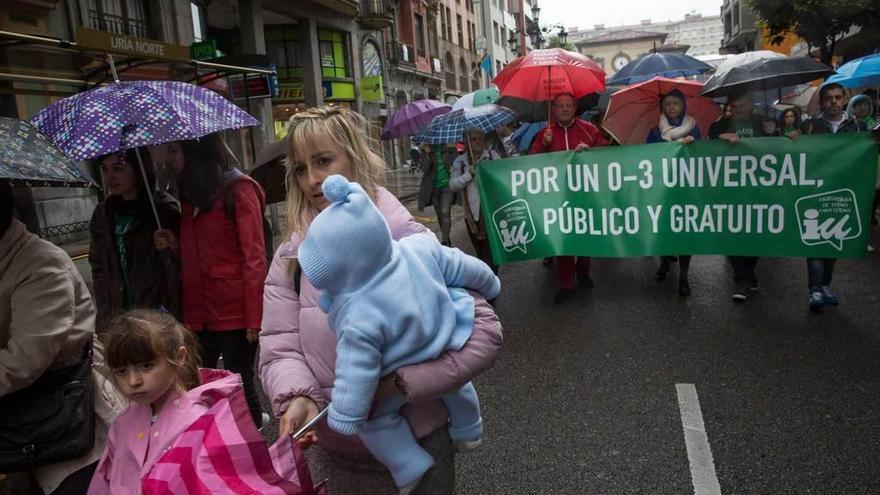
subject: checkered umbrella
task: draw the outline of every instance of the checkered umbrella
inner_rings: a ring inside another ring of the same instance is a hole
[[[417,142],[427,144],[440,144],[463,141],[464,137],[464,130],[475,128],[485,132],[490,132],[517,119],[516,113],[507,108],[492,104],[481,106],[457,110],[434,118],[432,122],[413,139]]]
[[[14,184],[29,186],[56,186],[89,187],[94,185],[90,177],[82,171],[67,156],[54,146],[50,140],[28,123],[20,120],[0,117],[0,181],[8,181]]]
[[[62,151],[75,160],[88,159],[132,148],[175,141],[196,139],[223,130],[258,125],[258,121],[244,111],[221,96],[205,88],[179,81],[125,81],[89,90],[61,100],[45,108],[31,119],[31,123],[53,141]]]

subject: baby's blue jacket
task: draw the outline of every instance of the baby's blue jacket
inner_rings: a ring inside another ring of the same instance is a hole
[[[325,293],[321,307],[328,312],[331,325],[338,335],[336,373],[328,423],[334,430],[351,435],[357,433],[367,419],[379,378],[403,366],[436,358],[444,351],[460,349],[473,333],[474,299],[464,288],[475,289],[488,299],[496,298],[500,290],[500,281],[485,263],[456,249],[443,246],[430,234],[420,234],[393,241],[391,261],[361,287],[344,287],[336,294]]]

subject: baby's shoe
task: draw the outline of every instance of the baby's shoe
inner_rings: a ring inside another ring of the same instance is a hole
[[[462,453],[466,453],[474,450],[481,446],[482,442],[482,438],[478,438],[475,440],[457,440],[453,442],[455,448],[457,452]]]

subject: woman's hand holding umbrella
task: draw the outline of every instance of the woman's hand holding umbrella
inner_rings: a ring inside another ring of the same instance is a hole
[[[304,396],[298,396],[292,399],[287,409],[280,419],[279,424],[279,436],[289,435],[300,429],[319,414],[319,410],[318,406],[311,398]],[[301,448],[306,449],[318,441],[317,434],[313,431],[308,431],[296,440],[298,444]]]
[[[174,232],[168,229],[159,229],[154,232],[153,237],[154,246],[155,246],[157,250],[162,251],[169,250],[176,251],[178,247],[178,241]]]

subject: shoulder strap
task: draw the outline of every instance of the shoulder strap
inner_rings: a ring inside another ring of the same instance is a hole
[[[294,274],[294,287],[295,291],[298,296],[300,295],[301,288],[302,270],[301,265],[297,262]]]

